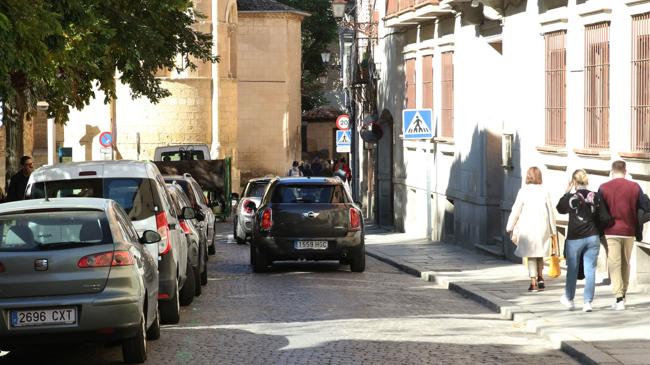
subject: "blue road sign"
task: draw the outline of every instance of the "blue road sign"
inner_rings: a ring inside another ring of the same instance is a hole
[[[346,131],[341,130],[337,130],[336,133],[336,145],[339,146],[350,146],[351,144],[351,134],[350,130],[344,130]]]
[[[432,111],[431,109],[405,109],[402,114],[403,128],[402,127],[403,139],[426,139],[433,138]]]
[[[112,144],[112,134],[109,132],[104,132],[100,134],[99,139],[100,144],[104,147],[110,147]]]

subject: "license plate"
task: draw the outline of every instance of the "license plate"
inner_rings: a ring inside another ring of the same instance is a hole
[[[10,312],[11,323],[11,327],[49,326],[47,325],[62,325],[77,324],[77,309],[73,307],[69,308],[38,309],[32,310],[16,310]]]
[[[328,246],[328,241],[296,241],[295,244],[295,248],[300,250],[301,249],[327,250]]]

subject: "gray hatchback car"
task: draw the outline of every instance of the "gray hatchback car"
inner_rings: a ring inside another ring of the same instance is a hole
[[[146,358],[146,340],[160,337],[158,310],[158,274],[154,259],[143,246],[157,243],[161,236],[155,231],[146,231],[139,237],[128,216],[118,204],[111,200],[91,198],[46,199],[40,199],[0,204],[0,348],[5,351],[24,346],[33,349],[35,344],[53,342],[121,341],[124,361],[130,363],[144,362]]]

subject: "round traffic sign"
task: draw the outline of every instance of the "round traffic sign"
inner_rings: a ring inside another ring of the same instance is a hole
[[[336,123],[336,127],[340,130],[346,130],[350,129],[350,119],[349,115],[345,114],[344,114],[337,116]]]
[[[104,132],[100,134],[99,139],[101,146],[106,147],[111,147],[113,139],[112,134],[111,132]]]

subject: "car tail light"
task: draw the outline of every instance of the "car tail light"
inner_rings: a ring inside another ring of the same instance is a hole
[[[134,260],[132,255],[127,251],[112,251],[108,252],[101,253],[85,256],[80,259],[78,263],[78,268],[94,268],[98,267],[119,266],[128,266],[134,264]]]
[[[158,299],[169,299],[170,297],[170,295],[169,294],[159,293],[158,295]]]
[[[156,219],[157,231],[161,238],[159,242],[159,254],[164,255],[168,253],[171,249],[169,229],[166,213],[163,211],[156,214]]]
[[[349,211],[349,220],[350,230],[355,231],[360,230],[361,228],[361,217],[359,212],[354,208],[350,208]]]
[[[250,204],[251,200],[247,199],[243,201],[242,205],[243,209],[246,214],[253,214],[253,210],[247,206],[249,202]]]
[[[179,223],[180,227],[181,227],[185,234],[190,234],[191,232],[190,228],[188,224],[185,220],[180,220]]]
[[[266,208],[263,212],[261,218],[261,229],[266,230],[270,230],[272,226],[273,222],[272,221],[272,209],[270,208]]]

